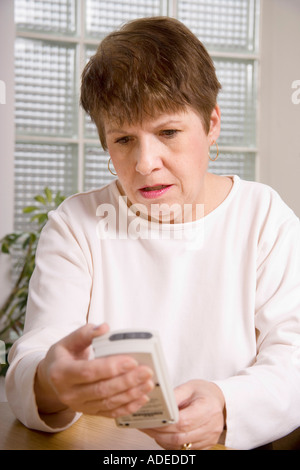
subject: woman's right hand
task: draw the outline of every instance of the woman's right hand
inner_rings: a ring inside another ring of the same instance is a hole
[[[48,414],[62,411],[67,409],[93,415],[98,415],[115,418],[135,412],[149,400],[148,394],[154,386],[151,379],[153,372],[149,367],[138,364],[132,357],[125,355],[119,355],[102,358],[89,359],[92,340],[108,332],[108,325],[104,324],[97,327],[87,324],[62,339],[51,347],[43,360],[39,363],[35,379],[35,390],[36,400],[40,413]]]

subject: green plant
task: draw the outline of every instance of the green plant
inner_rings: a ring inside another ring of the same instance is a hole
[[[34,197],[35,204],[24,208],[23,212],[27,214],[33,214],[30,219],[30,230],[25,232],[13,232],[3,237],[0,241],[1,252],[5,254],[12,255],[17,260],[13,267],[13,274],[14,281],[13,286],[4,303],[0,309],[0,340],[5,343],[6,351],[6,357],[14,341],[22,334],[24,323],[28,294],[28,288],[30,279],[34,269],[36,249],[41,231],[48,219],[48,215],[49,211],[55,209],[66,198],[58,192],[54,195],[50,188],[45,188],[43,193]],[[0,365],[0,376],[5,375],[8,367],[7,363]]]

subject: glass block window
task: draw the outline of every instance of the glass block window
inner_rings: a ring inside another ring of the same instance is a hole
[[[99,39],[109,33],[113,30],[118,28],[124,22],[140,17],[144,17],[159,16],[162,12],[162,4],[161,0],[134,0],[130,1],[110,0],[106,1],[102,0],[86,0],[86,34],[91,37],[95,37]]]
[[[103,151],[99,145],[87,145],[85,149],[85,164],[84,173],[85,177],[84,186],[86,191],[91,189],[98,188],[100,182],[100,185],[104,185],[109,183],[116,178],[108,171],[108,163],[109,157],[108,153]],[[113,172],[114,170],[112,164],[111,163],[110,167]]]
[[[255,0],[178,0],[178,18],[190,28],[203,42],[208,49],[240,52],[255,52],[257,45],[257,38],[256,29],[258,26],[256,19],[257,12]]]
[[[221,133],[218,142],[220,150],[220,155],[217,161],[210,164],[209,169],[216,174],[237,174],[242,178],[255,181],[256,131],[256,110],[257,100],[258,58],[259,0],[180,0],[176,2],[178,19],[185,23],[203,43],[210,53],[214,61],[218,78],[222,86],[218,99],[218,103],[221,110]]]
[[[21,230],[26,228],[27,222],[31,215],[27,216],[22,213],[22,207],[32,205],[33,199],[35,195],[42,193],[45,187],[49,187],[55,193],[60,190],[62,194],[71,194],[76,191],[77,183],[77,149],[75,145],[70,144],[38,143],[20,142],[16,142],[15,153],[15,205],[16,209],[15,222],[15,226],[16,230]]]
[[[220,107],[222,116],[221,119],[221,132],[219,140],[220,145],[227,145],[255,147],[256,141],[256,77],[257,71],[256,62],[247,60],[233,59],[222,59],[216,58],[215,63],[218,78],[222,86],[218,99],[218,103]]]
[[[27,222],[21,208],[32,202],[32,198],[47,186],[54,191],[60,190],[66,196],[78,191],[94,189],[108,183],[114,178],[108,171],[107,164],[109,156],[102,150],[95,125],[79,106],[80,82],[82,69],[104,36],[127,21],[140,17],[167,15],[176,17],[188,26],[206,46],[214,61],[218,77],[222,85],[218,100],[222,114],[221,133],[218,143],[220,152],[219,160],[210,163],[210,171],[220,174],[237,174],[246,179],[255,180],[257,79],[258,59],[259,0],[43,0],[13,0],[15,5],[16,40],[15,45],[15,111],[16,133],[15,168],[15,220],[16,228],[24,227]]]
[[[48,32],[52,34],[72,35],[76,33],[76,14],[77,0],[15,0],[15,19],[18,29],[22,31]]]
[[[17,37],[15,44],[15,70],[16,84],[15,88],[16,98],[15,114],[16,130],[19,134],[62,136],[73,136],[77,134],[77,104],[75,100],[76,93],[75,84],[76,77],[75,60],[76,52],[75,47],[63,44]]]
[[[239,175],[241,179],[250,180],[255,180],[255,167],[253,163],[254,158],[252,152],[222,152],[221,158],[219,158],[214,162],[210,162],[209,166],[209,170],[216,174],[223,175]],[[213,147],[211,151],[214,151]]]

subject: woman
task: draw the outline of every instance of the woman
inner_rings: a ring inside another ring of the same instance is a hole
[[[174,19],[157,17],[133,21],[104,39],[82,74],[81,104],[96,123],[103,148],[108,149],[118,179],[102,189],[73,196],[52,213],[41,237],[30,292],[24,336],[12,348],[6,394],[16,414],[27,426],[53,432],[70,426],[83,412],[115,418],[136,411],[146,402],[153,387],[151,369],[125,356],[89,360],[92,339],[108,331],[123,328],[150,328],[159,330],[179,409],[179,421],[175,424],[145,431],[166,449],[204,449],[220,442],[237,449],[255,448],[287,434],[300,425],[300,382],[299,349],[300,314],[300,222],[272,189],[257,183],[241,181],[237,176],[216,176],[207,171],[209,159],[220,132],[220,111],[217,105],[217,95],[220,88],[212,61],[201,43],[184,25]]]

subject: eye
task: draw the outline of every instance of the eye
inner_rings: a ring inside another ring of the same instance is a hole
[[[179,132],[178,130],[174,129],[167,129],[162,131],[159,133],[165,137],[170,138],[171,138],[175,137]]]
[[[130,141],[130,137],[128,136],[123,136],[123,137],[116,139],[115,142],[116,143],[124,145],[128,143]]]

